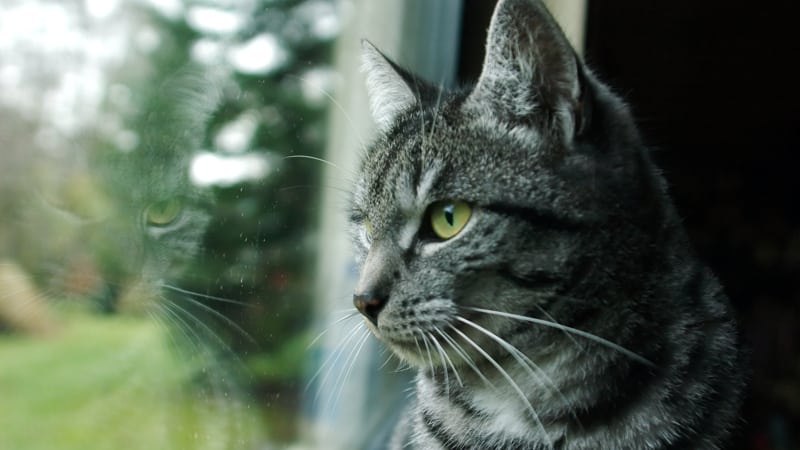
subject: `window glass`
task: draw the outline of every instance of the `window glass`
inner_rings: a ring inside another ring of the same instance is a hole
[[[0,397],[0,449],[219,449],[282,448],[297,440],[311,323],[322,163],[316,161],[325,146],[327,110],[335,76],[330,64],[331,47],[341,28],[338,6],[330,0],[139,0],[6,0],[0,7]]]

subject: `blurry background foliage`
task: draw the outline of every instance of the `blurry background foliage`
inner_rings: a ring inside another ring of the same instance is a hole
[[[131,152],[141,139],[152,110],[162,99],[157,89],[178,72],[192,70],[201,75],[220,102],[189,168],[193,182],[211,192],[211,221],[203,242],[203,251],[178,285],[202,294],[241,302],[206,302],[230,322],[210,312],[204,319],[248,368],[245,388],[256,394],[255,403],[264,406],[263,421],[273,440],[291,440],[302,384],[303,361],[312,311],[312,283],[321,164],[308,158],[286,158],[294,155],[321,156],[325,134],[325,117],[335,77],[329,65],[332,42],[339,32],[339,17],[333,0],[129,0],[10,0],[0,5],[0,212],[0,263],[23,266],[40,289],[53,291],[51,272],[41,271],[37,263],[46,258],[70,263],[56,293],[61,298],[86,296],[93,281],[114,260],[92,260],[80,236],[44,217],[28,217],[26,204],[39,197],[83,218],[100,218],[110,210],[108,198],[92,179],[92,163],[111,153]],[[0,333],[0,354],[19,355],[18,336]],[[26,380],[27,374],[0,369],[0,383]],[[240,325],[244,333],[237,332],[229,323]],[[45,346],[29,353],[46,352]],[[121,325],[138,331],[137,325]]]

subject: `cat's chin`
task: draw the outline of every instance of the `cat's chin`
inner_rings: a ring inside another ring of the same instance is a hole
[[[438,359],[434,358],[431,363],[426,354],[420,352],[420,350],[412,343],[405,342],[401,345],[391,344],[387,344],[395,356],[415,369],[420,370],[430,369],[431,364],[437,365]]]
[[[373,333],[381,342],[383,342],[394,355],[404,362],[418,369],[430,367],[431,362],[429,362],[427,355],[425,351],[424,343],[410,339],[402,339],[386,336],[379,332],[374,327],[370,326]],[[434,359],[434,364],[437,362]]]

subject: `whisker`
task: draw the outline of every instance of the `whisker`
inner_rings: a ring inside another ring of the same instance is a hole
[[[433,111],[433,116],[431,128],[430,132],[428,136],[428,140],[431,141],[436,128],[436,124],[438,116],[438,112],[441,104],[442,95],[444,92],[443,83],[440,82],[439,87],[439,91],[437,95],[437,99]]]
[[[166,301],[159,304],[158,311],[164,314],[164,318],[167,322],[167,326],[171,325],[170,330],[177,329],[186,340],[187,344],[193,349],[193,354],[198,354],[202,352],[200,345],[202,338],[183,318],[183,317],[172,308],[170,302]]]
[[[435,366],[433,363],[432,357],[429,344],[428,343],[427,339],[423,331],[419,330],[416,330],[420,332],[419,333],[425,348],[428,359],[429,365],[431,370],[431,374],[432,376],[435,372]]]
[[[348,344],[356,334],[360,330],[364,329],[365,325],[360,321],[348,332],[339,345],[332,351],[306,384],[304,391],[305,393],[309,389],[320,374],[325,370],[326,372],[320,381],[320,386],[324,386],[330,374],[333,366],[335,366],[344,350],[342,348]],[[319,388],[314,397],[314,401],[316,402],[321,390]],[[333,364],[330,367],[329,364]]]
[[[575,344],[575,346],[579,348],[581,352],[585,352],[585,346],[578,342],[572,334],[565,330],[561,330],[567,338]],[[537,304],[533,305],[551,322],[555,324],[562,325],[541,306]]]
[[[432,377],[435,373],[434,365],[432,359],[432,353],[428,342],[428,338],[423,330],[419,330],[425,346],[431,368],[431,373]],[[442,365],[446,392],[446,394],[449,399],[449,388],[450,390],[449,381],[449,377],[446,365],[444,365]],[[443,364],[445,362],[442,360]]]
[[[524,321],[565,331],[587,339],[617,351],[626,356],[640,363],[653,368],[657,367],[655,364],[641,356],[621,346],[596,335],[574,328],[545,320],[504,312],[471,307],[465,307],[465,309],[486,314],[499,316]]]
[[[164,283],[160,283],[160,287],[166,288],[180,293],[195,297],[218,301],[224,303],[232,304],[240,306],[250,307],[251,309],[254,305],[244,302],[226,298],[201,293],[184,289],[168,284]]]
[[[442,330],[436,329],[437,332],[464,361],[481,379],[484,383],[494,389],[496,388],[484,375],[477,366],[473,360],[460,345],[455,340]]]
[[[430,337],[432,341],[437,347],[439,352],[443,359],[443,363],[445,367],[445,373],[447,372],[446,369],[447,364],[449,364],[458,383],[460,387],[463,387],[464,385],[458,372],[447,352],[443,347],[441,343],[439,343],[435,336],[431,335]],[[449,383],[448,388],[449,390]]]
[[[449,399],[449,384],[447,381],[447,364],[449,364],[455,376],[459,386],[463,387],[463,383],[456,369],[446,351],[438,341],[434,335],[428,334],[432,342],[437,348],[439,353],[442,358],[443,365],[445,369],[445,382],[447,383],[448,395]],[[436,330],[438,331],[438,327]]]
[[[220,312],[211,307],[188,296],[184,296],[183,299],[209,313],[218,318],[228,325],[240,335],[251,343],[256,344],[256,340],[240,326],[234,321]]]
[[[549,448],[553,449],[553,444],[545,428],[538,415],[521,389],[509,374],[503,369],[501,365],[484,350],[464,333],[451,325],[449,327],[460,336],[479,353],[503,376],[522,401],[524,406],[528,409],[537,425],[541,430],[544,437],[547,441]]]
[[[307,159],[319,162],[325,164],[343,172],[349,173],[350,175],[355,176],[356,174],[354,171],[346,170],[334,163],[326,159],[314,156],[301,154],[294,155],[290,155],[284,156],[284,159]]]
[[[167,318],[161,316],[152,308],[145,309],[145,313],[149,319],[156,323],[168,338],[171,346],[175,351],[179,351],[180,345],[172,332],[172,328],[168,322]]]
[[[336,392],[335,398],[331,406],[335,407],[338,403],[346,383],[361,351],[368,340],[371,333],[369,330],[364,329],[362,337],[358,340],[356,345],[348,357],[345,361],[344,366],[346,369],[343,377],[341,370],[340,372],[339,386]]]
[[[393,354],[392,352],[388,352],[385,348],[382,348],[381,355],[382,356],[386,356],[386,357],[383,363],[379,366],[378,370],[380,371],[384,369],[389,363],[392,360]]]
[[[316,89],[332,102],[347,121],[353,131],[361,146],[364,147],[364,140],[357,127],[345,108],[329,93],[321,87],[298,75],[292,74],[288,74],[287,76],[298,80],[307,85]]]
[[[333,327],[338,324],[342,322],[358,315],[358,311],[351,311],[346,315],[338,319],[329,325],[324,329],[314,338],[311,341],[306,347],[306,350],[309,350],[320,339]]]
[[[332,190],[349,195],[353,194],[350,190],[337,186],[330,185],[314,184],[299,184],[297,185],[285,186],[277,189],[282,192],[301,189],[315,189],[323,188]]]
[[[181,312],[195,323],[223,350],[231,354],[235,354],[229,345],[220,338],[215,331],[202,320],[195,316],[189,311],[174,302],[163,296],[159,296],[163,301],[164,306],[170,306],[174,308],[173,313]],[[203,339],[197,332],[193,331],[199,342],[204,342]],[[189,329],[188,323],[182,320],[180,321],[186,325]]]
[[[479,331],[493,340],[511,354],[514,359],[525,369],[532,378],[542,385],[546,385],[555,392],[564,406],[568,406],[569,402],[550,377],[524,353],[504,339],[501,338],[485,328],[469,320],[459,316],[455,316],[457,320]],[[570,409],[571,414],[581,428],[583,427],[575,412]]]

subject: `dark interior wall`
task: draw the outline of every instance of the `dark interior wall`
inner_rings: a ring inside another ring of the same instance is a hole
[[[652,2],[637,0],[607,0],[590,2],[586,58],[589,64],[631,104],[667,180],[697,250],[722,280],[737,309],[752,353],[753,380],[746,412],[748,428],[739,448],[780,449],[800,448],[797,430],[800,423],[800,224],[798,158],[800,147],[800,68],[800,40],[797,33],[800,5],[798,1],[749,2],[721,0]]]
[[[792,21],[797,21],[798,2],[774,2],[767,7],[748,7],[742,3],[718,0],[651,2],[617,0],[591,3],[586,60],[632,104],[647,139],[656,149],[655,156],[664,169],[701,253],[707,256],[723,278],[730,278],[728,285],[736,301],[746,306],[762,293],[788,300],[800,293],[788,277],[800,264],[800,247],[790,241],[799,239],[797,210],[792,201],[800,187],[793,163],[798,140],[798,92],[800,45]]]
[[[751,348],[753,377],[745,413],[747,424],[736,448],[772,450],[800,448],[800,391],[800,197],[800,174],[798,170],[800,143],[800,1],[747,2],[739,0],[589,0],[585,58],[588,64],[630,104],[662,170],[698,252],[721,278],[739,314],[745,338]],[[463,82],[475,80],[480,70],[486,29],[495,1],[465,0],[459,73]]]

